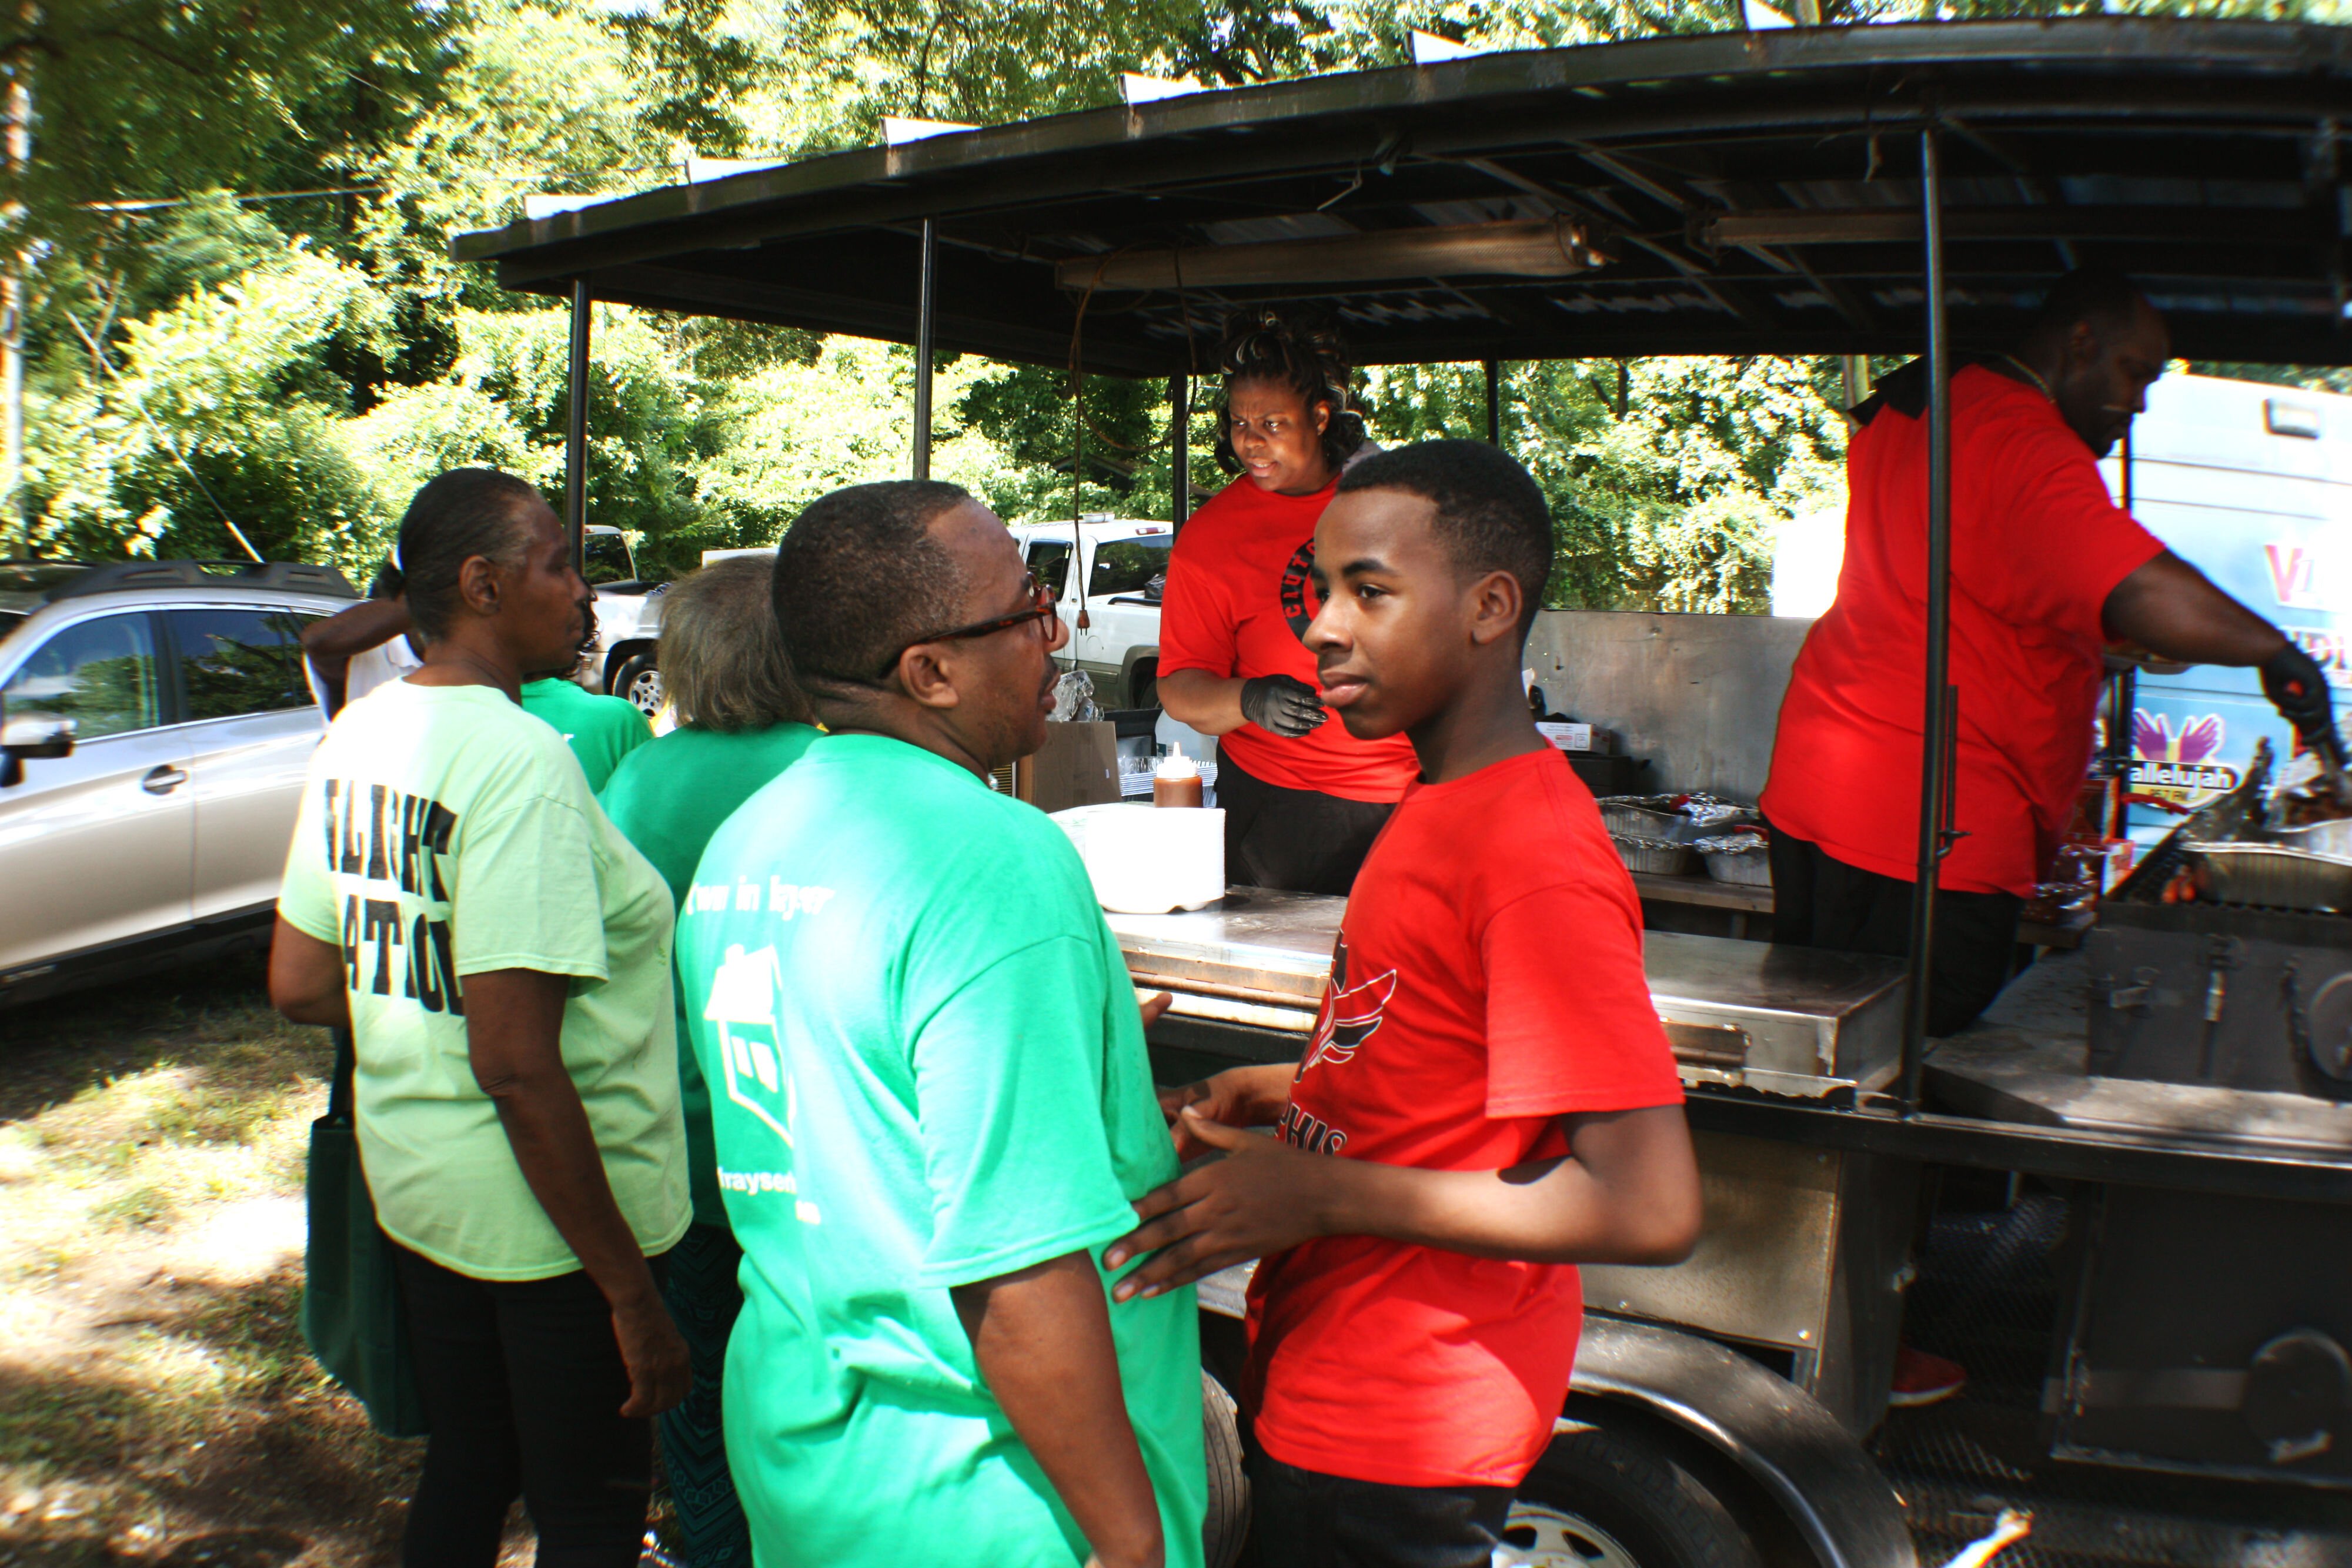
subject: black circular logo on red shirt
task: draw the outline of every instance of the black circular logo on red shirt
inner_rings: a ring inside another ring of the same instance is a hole
[[[1303,642],[1306,632],[1320,607],[1320,599],[1314,587],[1311,575],[1314,559],[1314,545],[1311,538],[1302,544],[1286,564],[1280,580],[1280,601],[1285,617],[1295,636]]]

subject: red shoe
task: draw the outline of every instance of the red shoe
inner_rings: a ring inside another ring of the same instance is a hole
[[[1899,1345],[1888,1403],[1895,1407],[1916,1407],[1935,1404],[1956,1396],[1967,1384],[1966,1369],[1953,1361],[1923,1352],[1906,1343]]]

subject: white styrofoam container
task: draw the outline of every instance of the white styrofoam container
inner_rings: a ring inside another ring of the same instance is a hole
[[[1164,808],[1122,804],[1099,804],[1075,808],[1052,814],[1079,852],[1102,908],[1118,913],[1153,914],[1198,909],[1223,896],[1225,890],[1223,812],[1221,809]]]

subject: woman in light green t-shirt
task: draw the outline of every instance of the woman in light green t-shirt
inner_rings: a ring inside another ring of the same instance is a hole
[[[430,1437],[402,1552],[409,1568],[492,1568],[511,1500],[524,1497],[547,1561],[634,1568],[651,1479],[651,1418],[688,1392],[689,1356],[660,1295],[664,1259],[691,1222],[670,987],[673,904],[658,873],[606,820],[561,737],[517,706],[526,677],[570,664],[591,600],[554,513],[527,482],[487,469],[446,473],[420,489],[403,521],[395,559],[424,650],[424,667],[341,713],[313,758],[281,894],[269,976],[273,1002],[295,1021],[349,1026],[354,1040],[356,1124],[362,1163],[402,1289]]]
[[[816,737],[805,699],[792,678],[771,601],[772,561],[762,556],[725,559],[676,583],[667,592],[657,659],[677,727],[624,756],[599,797],[612,821],[661,873],[675,901],[682,901],[711,837],[738,807],[800,758]],[[676,1026],[695,1223],[672,1253],[666,1296],[693,1354],[694,1392],[659,1421],[663,1458],[688,1562],[698,1568],[751,1568],[750,1535],[724,1452],[721,1391],[729,1338],[743,1301],[738,1276],[742,1255],[728,1222],[718,1183],[709,1092],[697,1066],[682,1009]]]

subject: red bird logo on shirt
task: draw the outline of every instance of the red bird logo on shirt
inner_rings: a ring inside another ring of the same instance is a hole
[[[1359,1049],[1379,1027],[1398,984],[1397,972],[1392,969],[1351,988],[1347,983],[1347,950],[1343,933],[1335,948],[1332,977],[1311,1048],[1300,1065],[1298,1078],[1320,1062],[1346,1063]]]

